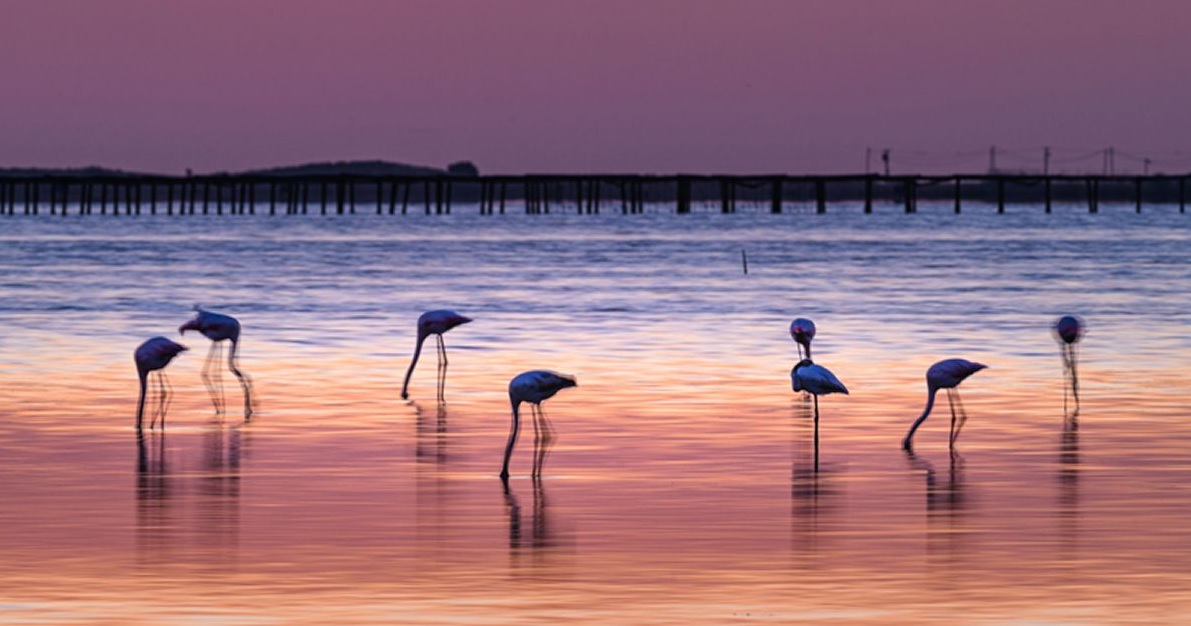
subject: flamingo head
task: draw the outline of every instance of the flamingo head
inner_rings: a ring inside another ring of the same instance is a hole
[[[1067,344],[1072,344],[1078,342],[1082,337],[1084,333],[1084,327],[1081,320],[1078,317],[1070,315],[1065,315],[1058,320],[1055,325],[1054,330],[1058,340]]]
[[[187,330],[193,330],[201,332],[202,329],[200,325],[197,316],[196,318],[188,321],[180,326],[179,329],[180,334],[184,335]]]
[[[473,319],[448,310],[429,311],[418,318],[418,333],[419,337],[424,338],[432,334],[441,334],[457,326],[471,322]]]

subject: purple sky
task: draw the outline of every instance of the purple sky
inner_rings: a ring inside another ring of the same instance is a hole
[[[1152,157],[1155,171],[1191,171],[1191,3],[1184,0],[742,0],[502,0],[318,1],[0,0],[0,166],[107,166],[158,172],[233,170],[324,160],[381,159],[437,166],[469,158],[487,173],[558,172],[818,173],[864,171],[866,148],[892,150],[893,171],[981,171],[987,167],[989,145],[998,145],[1001,167],[1040,167],[1043,145],[1053,148],[1052,170],[1099,170],[1099,150],[1115,145],[1117,171],[1140,171],[1140,158]]]

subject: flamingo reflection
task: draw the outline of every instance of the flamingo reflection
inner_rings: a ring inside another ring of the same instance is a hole
[[[226,409],[223,393],[220,362],[222,362],[223,342],[228,341],[231,345],[227,362],[228,368],[239,381],[243,389],[245,422],[252,416],[251,379],[238,368],[238,350],[241,332],[241,324],[235,317],[205,310],[196,304],[194,308],[196,316],[179,327],[180,334],[184,335],[187,330],[197,330],[212,342],[202,372],[202,378],[210,394],[217,413],[222,414]]]
[[[1059,465],[1057,474],[1059,490],[1058,498],[1059,508],[1058,518],[1063,537],[1068,546],[1074,548],[1075,541],[1078,536],[1078,524],[1080,517],[1079,476],[1080,450],[1078,422],[1065,414],[1064,427],[1061,433],[1058,461]]]
[[[500,476],[503,481],[507,481],[509,476],[508,468],[511,455],[519,434],[520,424],[519,406],[523,403],[530,403],[535,433],[533,466],[530,477],[540,477],[545,458],[554,440],[554,432],[541,407],[541,403],[563,389],[578,386],[574,377],[544,370],[535,370],[522,373],[513,378],[509,385],[509,395],[512,408],[512,423],[505,451],[502,469]]]
[[[137,437],[138,454],[137,459],[136,499],[137,540],[138,555],[148,555],[161,556],[170,544],[168,532],[174,525],[171,518],[170,503],[173,487],[167,462],[165,434],[164,430],[159,432],[150,432],[148,437],[138,430]]]
[[[819,468],[817,447],[813,440],[813,409],[805,403],[798,403],[794,407],[793,453],[790,484],[791,506],[791,547],[795,550],[794,554],[808,557],[816,551],[818,542],[820,515],[833,492],[828,481],[828,475]]]
[[[949,447],[953,450],[960,431],[966,421],[966,415],[960,403],[956,387],[968,377],[988,366],[963,359],[946,359],[936,363],[929,368],[926,375],[928,394],[926,406],[921,416],[914,422],[902,443],[902,448],[908,452],[912,452],[912,438],[918,428],[926,419],[932,410],[938,389],[946,389],[951,410],[951,424],[949,440]],[[957,405],[960,417],[957,422]]]
[[[415,456],[418,461],[431,460],[438,465],[446,462],[447,424],[447,411],[445,402],[436,402],[436,418],[432,421],[425,415],[425,411],[415,401],[414,406],[416,418],[416,441]]]
[[[546,491],[539,476],[532,479],[533,493],[530,533],[528,537],[525,537],[522,516],[522,509],[519,498],[506,481],[502,485],[509,527],[509,544],[510,552],[515,558],[526,548],[530,549],[534,555],[541,555],[541,550],[559,545],[549,511]]]
[[[154,409],[149,429],[153,429],[159,417],[164,431],[165,415],[167,411],[172,390],[164,373],[164,369],[176,355],[188,349],[164,337],[157,336],[143,342],[134,352],[134,360],[137,367],[140,389],[136,419],[136,429],[139,434],[142,429],[143,417],[148,389],[148,379],[151,375],[156,379],[158,392],[156,405]]]
[[[402,399],[409,399],[408,387],[426,338],[432,335],[436,338],[438,359],[437,376],[437,397],[440,402],[444,401],[446,372],[448,363],[444,340],[442,334],[455,327],[469,322],[473,319],[458,314],[450,310],[435,310],[426,312],[419,316],[417,323],[417,333],[415,350],[405,377],[401,394]]]
[[[1078,317],[1070,315],[1065,315],[1055,322],[1054,331],[1056,340],[1059,344],[1064,367],[1064,412],[1067,408],[1067,384],[1069,383],[1075,407],[1072,418],[1077,416],[1080,408],[1079,393],[1079,386],[1077,370],[1077,345],[1085,333],[1084,325]]]

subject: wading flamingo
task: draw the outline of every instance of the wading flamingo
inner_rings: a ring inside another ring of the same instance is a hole
[[[1085,330],[1082,322],[1077,316],[1065,315],[1056,322],[1054,329],[1056,338],[1059,343],[1065,372],[1070,378],[1072,392],[1077,412],[1079,408],[1076,344],[1081,340]]]
[[[814,396],[814,442],[815,464],[816,471],[818,466],[819,419],[818,396],[834,393],[841,393],[848,395],[848,391],[841,381],[831,372],[825,368],[814,363],[809,359],[803,359],[791,370],[791,379],[793,391],[806,391]]]
[[[986,365],[961,359],[946,359],[936,363],[929,368],[926,375],[928,390],[928,399],[922,415],[914,422],[902,443],[902,449],[912,452],[912,438],[916,430],[929,415],[933,407],[937,391],[941,389],[947,389],[951,413],[951,427],[949,441],[949,446],[953,451],[955,442],[966,418],[965,414],[957,425],[955,405],[958,401],[958,394],[955,388],[969,376],[987,367]],[[960,412],[963,413],[961,404]]]
[[[813,321],[803,318],[798,318],[793,320],[790,326],[790,332],[792,339],[799,345],[799,358],[807,360],[811,359],[811,342],[815,336],[816,330]],[[803,355],[803,348],[805,348],[805,355]]]
[[[154,413],[150,428],[153,428],[160,414],[164,430],[166,399],[168,395],[168,384],[163,370],[175,356],[187,348],[164,337],[158,336],[146,340],[135,350],[134,354],[140,385],[140,392],[136,420],[136,428],[139,434],[142,430],[143,414],[147,392],[149,374],[155,372],[160,395],[159,407]]]
[[[194,310],[198,313],[193,319],[180,326],[179,331],[183,336],[187,330],[196,330],[212,341],[212,344],[202,371],[202,377],[210,392],[217,411],[222,413],[224,409],[221,383],[219,383],[219,362],[222,358],[222,342],[227,339],[231,344],[228,360],[228,368],[237,377],[243,388],[246,420],[252,416],[251,399],[251,380],[237,367],[239,339],[242,326],[236,318],[226,315],[205,310],[196,305]]]
[[[519,405],[524,402],[530,403],[534,421],[535,439],[534,461],[531,477],[539,477],[547,450],[553,439],[553,431],[541,408],[541,402],[553,396],[562,389],[578,386],[574,377],[543,370],[535,370],[522,373],[513,378],[509,385],[509,395],[512,408],[512,422],[500,475],[501,479],[507,481],[509,475],[508,467],[513,448],[517,440],[520,425],[519,416]]]
[[[417,323],[417,335],[415,351],[405,377],[401,394],[402,399],[408,399],[408,386],[421,352],[423,343],[428,336],[432,335],[436,337],[438,353],[438,400],[443,400],[445,384],[445,376],[448,363],[444,342],[442,334],[457,326],[470,322],[472,319],[458,314],[450,310],[435,310],[426,312],[419,316]]]

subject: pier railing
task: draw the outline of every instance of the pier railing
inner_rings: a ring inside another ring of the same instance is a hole
[[[446,214],[463,205],[488,215],[517,210],[530,214],[561,212],[594,214],[602,212],[644,213],[647,205],[671,207],[675,213],[758,211],[781,213],[797,207],[824,214],[833,203],[858,203],[870,214],[876,203],[893,203],[909,214],[917,211],[919,200],[952,202],[957,214],[965,203],[978,202],[1004,212],[1007,204],[1039,204],[1049,213],[1055,203],[1077,203],[1096,213],[1102,203],[1131,204],[1139,213],[1144,205],[1175,205],[1185,213],[1189,175],[1052,175],[1030,174],[881,175],[687,175],[545,174],[469,176],[378,176],[345,174],[297,176],[221,175],[175,177],[146,175],[74,176],[70,175],[0,176],[0,215],[157,215],[227,215],[267,213],[271,215],[338,215],[368,212],[391,215],[411,213]]]

